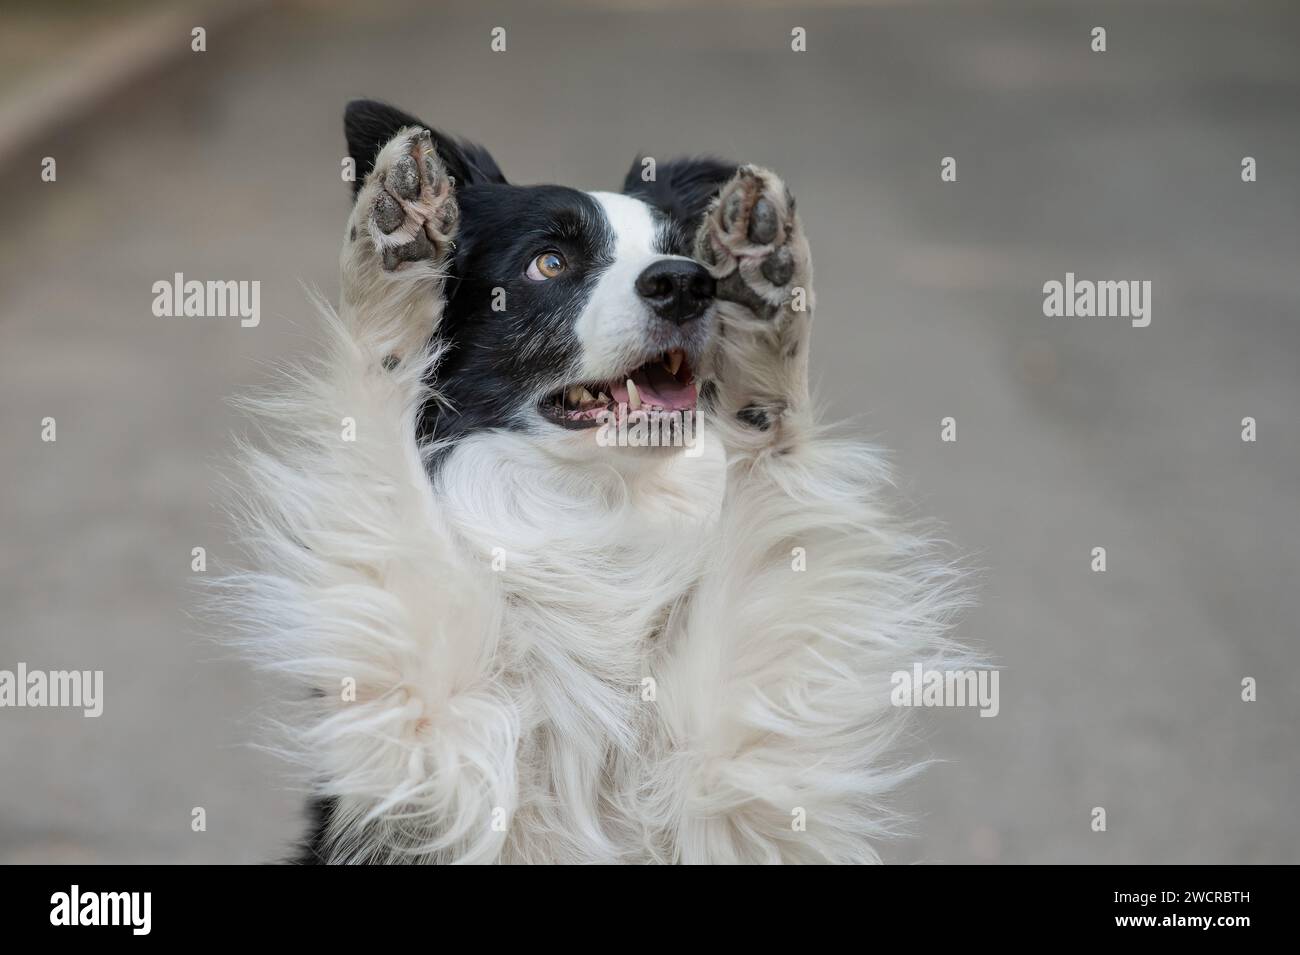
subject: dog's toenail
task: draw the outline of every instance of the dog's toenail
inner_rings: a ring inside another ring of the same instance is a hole
[[[760,198],[755,204],[751,213],[748,235],[751,242],[762,245],[772,242],[776,237],[778,226],[778,220],[776,208],[767,198]]]
[[[420,188],[420,178],[415,160],[409,156],[403,156],[395,162],[387,178],[389,188],[403,198],[412,199],[418,195]]]
[[[763,263],[760,270],[764,277],[775,286],[783,286],[790,280],[794,268],[793,257],[788,247],[783,246],[767,258]]]
[[[374,204],[373,213],[377,225],[384,234],[389,234],[401,225],[404,218],[404,212],[399,202],[386,192],[381,192]]]

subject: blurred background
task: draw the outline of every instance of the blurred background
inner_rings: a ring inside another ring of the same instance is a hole
[[[385,99],[490,148],[511,180],[616,189],[636,154],[713,153],[777,168],[797,195],[814,250],[818,307],[812,370],[829,413],[892,450],[904,496],[979,565],[979,603],[960,630],[1004,666],[997,718],[962,709],[927,713],[923,749],[942,760],[899,797],[916,814],[915,837],[884,848],[893,862],[1300,862],[1300,693],[1300,8],[1289,2],[675,2],[74,2],[10,3],[0,9],[0,668],[103,669],[105,715],[87,720],[76,710],[0,709],[0,861],[259,862],[279,858],[298,831],[301,803],[276,760],[253,747],[266,694],[197,619],[191,548],[205,545],[211,564],[234,555],[215,477],[241,424],[222,399],[266,380],[266,362],[312,348],[313,320],[301,283],[337,296],[336,260],[350,195],[340,177],[342,104],[358,95]],[[1133,329],[1125,319],[1044,318],[1042,285],[1071,271],[1081,278],[1151,280],[1152,325]],[[261,281],[261,323],[154,318],[151,285],[173,276]],[[1107,547],[1108,572],[1090,571],[1092,547]],[[1258,182],[1242,183],[1242,157],[1257,158]],[[943,417],[957,418],[958,441],[940,442]],[[1242,417],[1257,418],[1258,442],[1241,441]],[[1090,831],[1093,806],[1107,808],[1107,832]],[[1107,28],[1107,52],[1091,52],[1092,27]],[[1241,702],[1242,678],[1258,680],[1258,702]],[[940,161],[956,158],[957,182],[940,182]],[[57,443],[39,440],[45,416],[57,419]],[[807,29],[807,52],[790,51],[793,27]],[[194,806],[207,809],[207,832],[190,831]],[[495,26],[507,29],[506,53],[488,46]],[[41,181],[42,158],[57,159],[57,181]],[[206,53],[190,50],[194,26],[206,28]]]

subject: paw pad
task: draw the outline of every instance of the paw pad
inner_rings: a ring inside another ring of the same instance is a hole
[[[777,235],[779,224],[777,209],[768,199],[760,197],[755,203],[751,212],[748,236],[751,242],[760,245],[767,245],[774,241]]]
[[[422,185],[417,163],[414,157],[407,155],[399,158],[390,170],[385,181],[387,188],[392,192],[405,199],[412,200],[418,196]]]
[[[719,297],[744,306],[760,317],[771,319],[789,299],[789,288],[806,269],[807,249],[798,231],[793,198],[778,177],[758,167],[746,166],[724,187],[717,203],[707,216],[696,239],[695,257],[707,265],[719,283]]]
[[[374,220],[382,233],[389,234],[396,230],[402,223],[405,217],[405,212],[399,202],[387,192],[380,192],[375,202],[373,209]]]
[[[794,258],[788,246],[782,246],[764,260],[760,270],[764,277],[775,286],[785,286],[790,280],[794,271]]]
[[[388,246],[383,249],[383,260],[385,269],[392,271],[396,269],[402,262],[415,261],[432,257],[435,251],[433,244],[424,233],[420,231],[412,241],[400,246]]]
[[[429,130],[421,130],[400,141],[393,141],[381,151],[364,195],[371,194],[368,211],[369,236],[374,242],[385,270],[394,271],[406,263],[435,259],[446,250],[457,221],[457,206],[451,192],[451,180],[446,176],[433,147]]]

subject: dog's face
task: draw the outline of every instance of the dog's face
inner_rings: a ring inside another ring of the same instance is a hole
[[[736,166],[707,159],[659,164],[653,181],[644,182],[640,162],[628,173],[622,193],[584,192],[563,186],[510,186],[487,151],[435,133],[435,147],[455,182],[460,213],[439,335],[450,347],[437,375],[441,401],[429,405],[422,430],[429,436],[456,437],[487,428],[528,429],[544,435],[594,428],[614,414],[638,411],[694,412],[698,391],[696,377],[715,329],[714,278],[690,256],[695,228],[713,196],[734,172]],[[368,171],[379,148],[402,127],[426,125],[390,107],[366,101],[350,104],[346,117],[349,146],[360,176]]]

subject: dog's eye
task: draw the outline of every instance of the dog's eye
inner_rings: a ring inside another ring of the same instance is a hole
[[[545,281],[556,277],[568,267],[564,259],[558,252],[548,251],[537,256],[529,265],[526,274],[529,279],[536,281]]]

